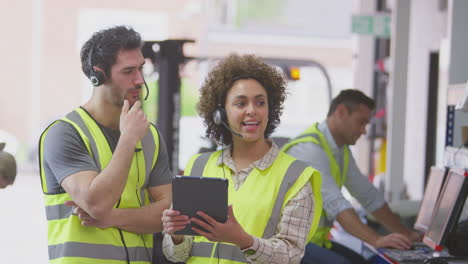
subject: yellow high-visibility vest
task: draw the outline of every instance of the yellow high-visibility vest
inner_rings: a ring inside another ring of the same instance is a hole
[[[264,170],[254,168],[240,188],[235,191],[230,168],[222,164],[218,165],[217,161],[222,152],[218,151],[196,155],[189,161],[185,171],[186,175],[227,178],[229,182],[228,193],[229,204],[233,205],[234,214],[238,222],[246,232],[254,236],[267,239],[274,235],[284,207],[303,187],[309,180],[314,196],[314,212],[321,212],[322,200],[320,192],[321,184],[321,177],[319,172],[306,164],[286,154],[281,152],[271,166]],[[195,236],[193,246],[187,264],[204,263],[247,263],[247,259],[238,246],[227,243],[214,243],[201,236]],[[308,240],[312,237],[318,225],[320,214],[314,214],[310,231],[308,236]]]
[[[64,205],[65,201],[73,199],[59,185],[53,176],[45,175],[43,154],[44,148],[44,140],[50,128],[58,122],[66,122],[72,125],[80,136],[86,146],[87,150],[97,165],[99,172],[106,168],[112,157],[112,151],[102,131],[92,117],[83,108],[77,108],[65,117],[52,123],[41,135],[39,143],[40,174],[45,203],[48,228],[48,244],[49,260],[51,264],[124,264],[129,263],[150,264],[152,255],[153,239],[152,233],[143,235],[125,231],[114,227],[104,229],[93,227],[82,226],[79,217],[72,214],[72,207]],[[120,199],[113,207],[120,208],[138,208],[150,203],[149,194],[146,189],[148,181],[147,177],[156,164],[159,152],[159,136],[155,127],[151,125],[149,131],[135,147],[143,150],[134,153],[126,185]]]
[[[286,152],[293,146],[300,143],[307,142],[311,142],[320,146],[324,150],[328,157],[330,166],[330,170],[331,174],[335,181],[335,182],[340,189],[345,183],[348,170],[349,158],[349,147],[346,145],[344,148],[344,159],[343,170],[341,170],[339,165],[332,154],[331,149],[325,137],[322,132],[318,128],[318,122],[310,127],[304,132],[296,138],[291,141],[283,146],[282,151]],[[331,227],[330,225],[325,223],[325,218],[326,214],[325,211],[322,211],[322,218],[320,222],[319,227],[317,231],[310,242],[318,245],[324,247],[329,248],[331,247],[331,243],[328,238]]]

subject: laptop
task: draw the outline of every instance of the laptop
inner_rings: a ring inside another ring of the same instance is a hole
[[[431,222],[432,217],[434,209],[442,187],[443,186],[448,173],[448,169],[444,168],[434,167],[434,166],[430,168],[430,172],[428,182],[426,186],[423,198],[419,212],[416,220],[414,225],[414,229],[423,233],[426,233]]]
[[[425,233],[423,241],[429,248],[424,248],[417,252],[417,250],[391,250],[397,252],[395,253],[383,248],[383,255],[399,262],[421,260],[445,261],[450,262],[461,260],[462,261],[467,261],[456,254],[461,252],[451,251],[450,244],[448,241],[450,236],[452,236],[458,221],[466,199],[468,195],[468,172],[460,168],[451,168],[447,175],[433,210],[430,223]],[[404,255],[410,255],[411,259]],[[418,253],[418,256],[412,253]]]
[[[435,206],[440,195],[442,187],[447,176],[448,170],[449,169],[432,166],[430,169],[429,177],[419,212],[418,213],[416,221],[414,225],[414,229],[423,233],[427,232],[433,216]],[[383,254],[393,263],[424,260],[433,256],[434,250],[429,247],[430,246],[423,242],[414,242],[411,250],[406,250],[386,248],[379,249],[379,252]]]
[[[468,194],[468,172],[460,168],[455,169],[451,169],[441,192],[441,197],[438,199],[434,209],[433,218],[427,232],[425,234],[423,241],[433,249],[440,252],[444,246],[450,246],[448,242],[449,237],[454,234],[456,228]],[[450,247],[447,248],[450,252]]]

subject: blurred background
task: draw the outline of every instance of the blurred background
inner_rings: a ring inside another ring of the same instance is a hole
[[[162,131],[171,154],[171,164],[174,171],[181,172],[190,156],[202,150],[216,147],[204,136],[204,127],[195,110],[199,89],[206,74],[218,59],[231,53],[254,53],[279,69],[288,81],[288,95],[281,124],[273,136],[280,142],[297,135],[312,124],[325,118],[331,98],[343,89],[354,88],[362,90],[377,101],[377,110],[367,133],[353,149],[359,167],[377,186],[385,191],[387,199],[395,203],[421,199],[429,166],[442,162],[447,139],[452,139],[451,146],[458,146],[463,140],[463,115],[457,114],[462,121],[455,124],[454,134],[447,135],[447,108],[454,104],[461,90],[453,85],[467,82],[468,58],[463,53],[463,47],[468,41],[463,27],[468,6],[464,0],[240,0],[145,0],[133,1],[95,0],[70,1],[50,0],[0,0],[0,18],[2,62],[0,66],[0,140],[7,143],[6,151],[15,155],[20,170],[14,185],[0,191],[0,263],[47,263],[46,225],[38,171],[37,144],[40,134],[49,124],[82,104],[90,97],[93,87],[82,72],[79,54],[81,46],[95,31],[114,25],[130,25],[141,34],[145,42],[145,77],[151,93],[143,105],[149,117]]]

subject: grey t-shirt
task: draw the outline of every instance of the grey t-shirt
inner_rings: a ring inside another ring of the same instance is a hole
[[[60,121],[53,125],[49,130],[44,139],[44,145],[43,154],[45,175],[49,177],[48,181],[48,187],[49,193],[60,193],[64,191],[60,185],[64,178],[81,171],[99,171],[95,162],[89,153],[83,141],[78,133],[72,125],[66,122]],[[159,134],[159,154],[155,165],[149,176],[147,188],[171,183],[173,175],[169,167],[168,154],[163,138]],[[116,148],[120,135],[120,131],[111,129],[98,124],[107,140],[113,152]]]

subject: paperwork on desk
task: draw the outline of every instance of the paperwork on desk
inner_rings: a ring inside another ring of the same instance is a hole
[[[464,89],[462,97],[459,99],[455,107],[455,109],[460,110],[464,112],[468,112],[468,80],[464,86]]]

